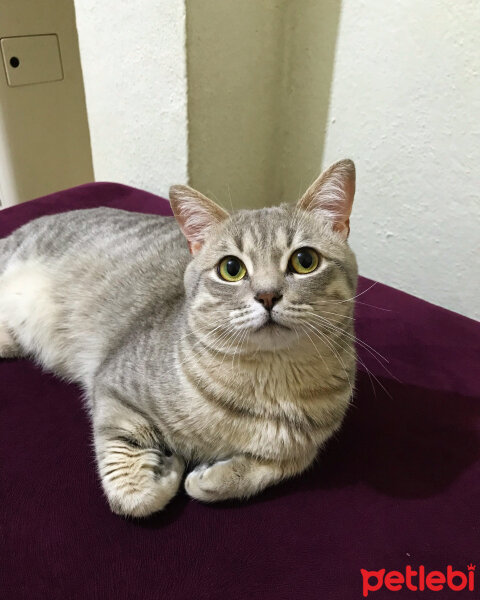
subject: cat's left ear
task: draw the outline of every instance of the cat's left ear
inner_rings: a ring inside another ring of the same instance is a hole
[[[188,186],[182,185],[175,185],[170,188],[169,195],[171,206],[176,219],[181,229],[187,240],[191,254],[195,254],[201,249],[210,229],[229,217],[228,213],[214,202],[199,192]]]
[[[297,208],[307,211],[315,212],[332,223],[333,229],[338,232],[346,239],[350,232],[349,220],[353,204],[355,189],[355,166],[352,160],[346,159],[334,164],[321,174],[308,189],[297,204]]]

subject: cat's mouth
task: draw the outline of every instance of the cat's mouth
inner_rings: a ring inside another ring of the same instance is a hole
[[[284,325],[273,319],[271,315],[269,315],[269,316],[265,322],[256,329],[256,331],[260,331],[282,329],[289,330],[290,328]]]

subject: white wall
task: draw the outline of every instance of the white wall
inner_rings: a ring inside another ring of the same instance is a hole
[[[325,165],[341,157],[352,156],[358,167],[357,199],[352,222],[352,245],[357,253],[362,273],[469,316],[480,318],[479,286],[480,227],[480,5],[477,0],[454,2],[447,0],[398,0],[394,2],[344,0],[342,9],[331,92],[327,135],[323,161]]]
[[[75,0],[77,23],[96,181],[106,180],[124,183],[164,195],[172,183],[185,183],[187,179],[187,99],[185,41],[185,7],[183,1],[159,0],[137,0],[133,2],[114,0]]]

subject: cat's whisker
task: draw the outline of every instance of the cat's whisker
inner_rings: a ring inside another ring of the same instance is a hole
[[[198,342],[189,348],[190,354],[187,353],[184,361],[179,361],[179,364],[182,366],[186,364],[189,360],[191,362],[194,358],[198,360],[200,357],[200,359],[208,353],[213,351],[213,359],[219,354],[221,350],[212,347],[204,344],[204,347],[199,350],[194,347],[198,344]],[[230,338],[231,331],[226,331],[219,338],[219,342]]]
[[[249,329],[245,328],[243,331],[243,334],[240,339],[239,343],[237,347],[238,351],[237,358],[239,360],[244,343],[248,337],[249,333]],[[232,371],[233,373],[234,365],[234,361],[236,353],[236,351],[235,350],[232,360]]]
[[[322,310],[321,314],[329,314],[329,315],[341,317],[343,319],[354,320],[354,317],[348,315],[344,315],[344,314],[327,311]]]
[[[351,339],[353,343],[358,343],[358,345],[369,353],[378,363],[385,371],[390,377],[400,383],[401,383],[397,376],[392,373],[380,360],[370,349],[370,348],[365,346],[363,341],[345,332],[345,335]],[[384,360],[389,363],[388,359],[387,359],[378,353],[377,354]],[[362,361],[362,364],[366,370],[367,368],[366,366]],[[359,356],[358,358],[359,362],[360,360]]]
[[[234,319],[236,318],[231,319],[231,321],[230,322],[235,325],[240,327],[246,323],[250,323],[252,321],[251,316],[252,315],[247,315],[246,317],[240,318]]]
[[[390,398],[392,398],[390,394],[377,377],[368,368],[358,355],[342,345],[341,347],[353,358],[357,360],[366,371],[371,381],[372,381],[372,376],[375,380]],[[337,338],[335,339],[331,338],[330,341],[339,345],[340,343]],[[393,378],[398,379],[394,375],[389,372],[383,364],[383,367]],[[372,385],[373,388],[373,382]]]
[[[355,304],[359,304],[363,306],[366,306],[370,308],[387,312],[393,312],[393,309],[388,308],[384,307],[381,307],[355,299]],[[346,299],[344,300],[317,300],[315,304],[339,304],[351,301],[354,299]]]
[[[330,326],[331,329],[338,331],[341,335],[345,335],[354,341],[359,343],[363,348],[373,355],[372,352],[377,356],[374,356],[378,362],[379,358],[383,360],[387,363],[389,363],[389,360],[379,352],[371,346],[362,340],[357,336],[352,334],[345,330],[339,328],[328,319],[319,314],[311,312],[308,312],[309,315],[325,324],[325,326]]]
[[[353,386],[347,371],[346,365],[345,364],[340,357],[339,353],[335,350],[331,344],[331,340],[324,334],[318,330],[309,322],[304,323],[313,330],[314,334],[316,334],[319,339],[323,341],[330,349],[339,362],[347,378],[352,395],[353,393]]]
[[[225,358],[228,354],[229,351],[243,333],[243,330],[240,329],[235,331],[229,344],[227,348],[223,353],[222,361],[221,362],[219,366],[219,368],[221,368],[224,362]],[[233,357],[236,356],[235,355],[235,351],[234,349]],[[232,359],[233,362],[233,358]]]
[[[338,334],[338,337],[346,336],[353,342],[358,343],[360,347],[364,348],[380,365],[392,379],[399,380],[380,360],[374,353],[378,354],[378,356],[388,363],[389,361],[374,349],[370,347],[364,342],[355,336],[350,334],[347,332],[339,329],[330,324],[325,322],[320,322],[323,326],[328,328],[329,331],[333,332]],[[362,361],[362,366],[367,369],[366,365]],[[357,358],[360,362],[360,359],[357,355]]]
[[[333,301],[334,300],[322,300],[324,301],[319,300],[316,302],[326,303],[339,304],[343,304],[343,303],[356,301],[356,299],[366,293],[374,287],[379,282],[374,282],[373,284],[369,286],[369,287],[358,294],[352,297],[345,299]]]
[[[209,336],[213,335],[214,332],[220,328],[225,326],[225,324],[223,320],[222,320],[220,324],[213,329],[205,333],[202,334],[206,336],[206,337]],[[185,334],[182,336],[180,336],[179,340],[182,341],[192,336],[196,336],[197,338],[199,337],[198,332],[191,331],[190,333]]]
[[[202,343],[204,346],[203,350],[200,354],[200,357],[209,351],[212,351],[212,348],[205,342],[205,338],[209,339],[208,338],[214,335],[214,332],[220,328],[225,326],[224,321],[221,324],[217,326],[211,331],[204,334],[204,338],[199,337],[197,332],[193,332],[181,337],[179,341],[184,341],[190,336],[194,335],[198,338],[189,349],[191,353],[195,352],[199,354],[195,347]],[[217,341],[228,339],[231,333],[229,328],[219,336]],[[165,372],[164,374],[169,374],[175,371],[176,367],[173,368]],[[178,364],[180,365],[186,362],[178,360]],[[187,361],[189,357],[187,353]]]
[[[341,360],[339,356],[335,351],[331,344],[334,344],[342,350],[351,356],[355,360],[356,356],[348,350],[348,349],[338,343],[338,341],[332,338],[329,338],[312,324],[313,323],[305,322],[309,327],[314,330],[315,333],[323,342],[334,354],[342,366],[345,373],[348,376],[345,363]],[[351,391],[353,395],[353,387],[349,379]]]
[[[337,339],[332,338],[329,340],[333,343],[343,351],[345,352],[355,360],[360,363],[367,373],[371,383],[374,394],[376,397],[376,392],[375,387],[373,383],[372,376],[382,388],[385,392],[385,393],[391,397],[388,391],[382,384],[378,379],[366,366],[356,353],[353,353],[348,346],[343,344]]]
[[[300,326],[307,337],[308,337],[316,351],[320,359],[321,359],[329,373],[332,375],[331,371],[329,367],[324,358],[315,344],[313,340],[309,334],[306,329],[303,329],[302,325],[308,325],[305,323],[299,323]]]
[[[360,304],[364,306],[365,306],[379,310],[389,312],[393,312],[393,309],[386,308],[384,307],[380,307],[357,300],[356,303],[356,304]]]

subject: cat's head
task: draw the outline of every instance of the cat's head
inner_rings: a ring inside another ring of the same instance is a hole
[[[304,340],[313,341],[332,334],[335,327],[342,327],[351,316],[357,278],[357,269],[354,255],[348,245],[349,221],[355,190],[355,168],[352,160],[344,160],[334,164],[311,185],[297,204],[254,210],[241,210],[231,215],[200,193],[187,186],[173,186],[170,191],[170,200],[174,214],[187,240],[193,259],[184,273],[189,322],[192,329],[207,344],[232,353],[240,348],[245,349],[273,350],[292,346]]]

